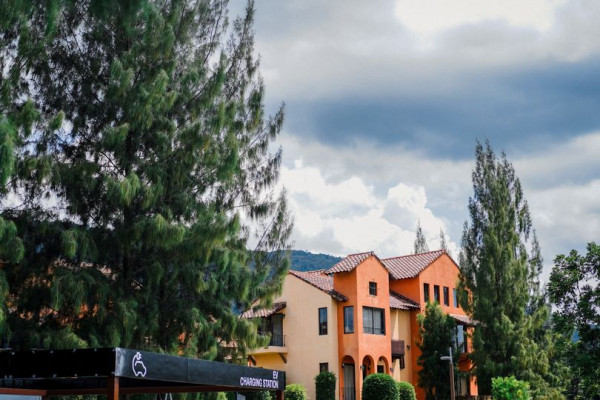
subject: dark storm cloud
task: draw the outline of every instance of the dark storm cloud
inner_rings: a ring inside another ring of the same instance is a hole
[[[333,100],[293,101],[288,104],[287,129],[298,134],[307,134],[324,142],[341,146],[355,139],[366,139],[389,144],[402,144],[433,156],[471,158],[475,139],[489,138],[495,146],[506,150],[550,146],[555,142],[600,128],[600,58],[573,63],[556,63],[486,75],[481,73],[470,76],[464,75],[452,84],[453,90],[440,93],[433,87],[423,87],[423,92],[418,96],[400,91],[394,95],[349,96]]]

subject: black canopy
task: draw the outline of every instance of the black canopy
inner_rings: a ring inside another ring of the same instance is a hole
[[[279,400],[283,398],[286,382],[285,372],[175,356],[123,348],[96,349],[13,351],[0,351],[0,394],[52,396],[59,395],[96,394],[107,395],[109,399],[118,399],[118,394],[149,393],[166,393],[265,390],[277,391]]]

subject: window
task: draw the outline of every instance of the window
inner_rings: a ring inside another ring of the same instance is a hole
[[[428,283],[424,283],[424,302],[426,302],[426,303],[430,301],[429,286],[429,284]]]
[[[440,304],[440,287],[438,285],[434,285],[434,302],[438,302],[436,303]]]
[[[445,306],[449,306],[449,288],[447,287],[443,287],[444,304]]]
[[[348,307],[344,307],[344,333],[354,333],[354,316],[353,311],[354,307],[352,306],[346,306]]]
[[[385,317],[384,310],[382,309],[367,307],[363,307],[363,332],[370,334],[385,335]]]
[[[319,371],[320,373],[324,372],[328,372],[329,371],[328,367],[328,363],[320,363],[319,366]]]
[[[457,308],[459,307],[458,302],[458,293],[456,288],[453,288],[453,295],[454,307]]]
[[[377,365],[377,373],[382,374],[384,373],[384,365]]]
[[[369,294],[373,296],[376,296],[377,294],[377,283],[375,282],[369,282]]]
[[[320,308],[318,309],[319,321],[319,335],[327,335],[328,331],[327,316],[327,308]]]
[[[459,353],[466,353],[467,351],[467,343],[465,335],[464,326],[459,324],[460,325],[456,325],[454,339],[455,337],[455,347]]]

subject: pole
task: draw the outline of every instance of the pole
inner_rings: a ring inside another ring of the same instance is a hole
[[[451,400],[455,400],[454,373],[453,363],[449,363],[450,373],[450,392],[451,396],[450,398]]]
[[[451,400],[455,400],[454,370],[453,365],[452,351],[452,347],[449,347],[449,355],[440,357],[441,360],[447,360],[449,361],[449,365],[450,371],[449,370],[450,380],[450,388]]]

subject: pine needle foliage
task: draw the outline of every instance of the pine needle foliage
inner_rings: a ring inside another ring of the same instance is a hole
[[[414,254],[424,253],[429,251],[429,248],[425,237],[419,220],[417,224],[415,241],[414,242]]]
[[[428,302],[425,309],[425,313],[417,315],[421,340],[418,345],[421,353],[416,363],[420,366],[418,374],[418,385],[425,390],[425,396],[426,400],[442,399],[450,399],[450,379],[448,362],[441,361],[439,357],[448,355],[448,349],[453,347],[453,333],[456,325],[454,320],[448,315],[444,313],[438,303],[432,303]],[[458,359],[458,355],[454,350],[453,359]]]
[[[15,348],[44,347],[128,346],[214,359],[233,357],[260,343],[254,322],[238,318],[238,313],[256,302],[267,307],[280,288],[288,266],[285,253],[292,224],[283,194],[275,192],[282,152],[272,146],[283,124],[283,106],[271,117],[265,116],[263,84],[253,46],[254,3],[250,1],[243,16],[228,24],[227,0],[52,0],[45,2],[3,1],[0,59],[3,76],[0,139],[3,182],[8,168],[12,178],[5,189],[21,200],[17,208],[2,207],[2,217],[23,243],[22,260],[1,255],[11,263],[0,291],[13,300],[6,316],[9,341]]]
[[[542,262],[527,203],[519,180],[512,165],[503,154],[498,158],[489,144],[476,143],[476,164],[472,174],[474,195],[469,201],[470,223],[465,223],[460,260],[459,296],[461,307],[478,323],[472,338],[474,350],[471,356],[476,365],[477,380],[480,394],[491,394],[492,377],[514,376],[529,383],[533,398],[561,398],[560,366],[551,366],[554,359],[554,340],[550,328],[546,295],[539,288],[539,278]]]

